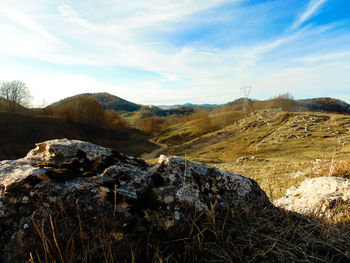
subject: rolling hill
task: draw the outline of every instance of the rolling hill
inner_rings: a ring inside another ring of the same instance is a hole
[[[97,100],[104,108],[105,109],[110,109],[114,110],[118,112],[130,112],[137,111],[141,109],[142,105],[137,104],[132,102],[130,102],[119,97],[112,95],[108,93],[96,93],[92,94],[87,94],[85,95],[91,96]]]
[[[140,110],[142,106],[115,96],[108,93],[82,93],[84,94],[79,94],[74,96],[68,97],[52,104],[46,107],[49,108],[56,107],[66,103],[73,102],[80,99],[84,97],[91,97],[95,99],[104,109],[110,109],[120,113],[128,112],[132,112]]]
[[[330,173],[333,165],[335,175],[338,168],[342,170],[343,175],[350,177],[350,116],[343,114],[312,112],[288,112],[277,109],[268,109],[253,112],[223,128],[203,135],[190,136],[192,121],[174,125],[166,130],[159,136],[158,141],[169,146],[162,154],[181,156],[186,156],[192,160],[210,163],[220,168],[250,176],[259,183],[262,188],[273,197],[282,196],[287,188],[296,184],[311,175],[326,176]]]

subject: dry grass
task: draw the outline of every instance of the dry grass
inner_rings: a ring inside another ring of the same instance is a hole
[[[330,166],[324,166],[322,172],[321,170],[321,174],[326,174],[328,171],[329,176],[340,177],[346,178],[350,179],[350,160],[341,160],[339,161],[331,162]]]
[[[112,210],[107,214],[100,212],[95,214],[96,220],[82,215],[78,204],[72,211],[62,208],[60,213],[56,215],[47,215],[33,220],[39,243],[29,256],[29,262],[149,262],[348,262],[350,258],[350,227],[332,225],[307,217],[277,209],[271,207],[250,216],[237,214],[229,209],[219,209],[213,206],[209,214],[188,209],[189,217],[185,221],[167,231],[159,231],[154,227],[155,222],[149,222],[145,223],[146,230],[139,232],[125,231],[118,220],[118,213]]]
[[[276,110],[272,111],[258,111],[247,116],[240,121],[223,129],[195,138],[181,136],[188,127],[184,125],[175,125],[163,134],[161,138],[178,138],[171,143],[178,143],[170,147],[163,154],[183,156],[187,154],[193,160],[209,163],[215,166],[256,180],[269,197],[275,199],[283,196],[289,187],[298,185],[306,178],[318,176],[328,176],[331,168],[333,176],[341,176],[345,177],[349,175],[350,144],[346,144],[350,134],[350,119],[347,115],[303,112],[292,113]],[[250,161],[238,162],[236,160],[243,156],[249,157]],[[255,161],[260,158],[268,161]]]

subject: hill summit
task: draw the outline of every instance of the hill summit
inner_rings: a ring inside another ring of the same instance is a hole
[[[105,93],[99,93],[87,94],[85,95],[91,96],[97,100],[105,109],[110,109],[114,110],[118,112],[122,111],[126,112],[130,112],[137,111],[141,109],[142,105],[136,104],[132,102],[128,101],[116,96],[103,92]]]
[[[141,109],[142,105],[136,104],[105,92],[101,93],[86,93],[80,94],[70,97],[64,99],[54,103],[48,106],[48,107],[53,106],[58,106],[65,103],[75,101],[85,97],[91,97],[95,99],[104,109],[109,109],[114,110],[118,112],[130,112],[137,111]]]

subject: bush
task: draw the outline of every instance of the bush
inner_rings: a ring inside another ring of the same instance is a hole
[[[161,131],[161,127],[162,121],[160,118],[152,117],[145,117],[147,118],[142,118],[137,120],[136,123],[136,127],[144,132],[144,133],[149,134],[159,133]]]
[[[105,127],[121,131],[123,131],[127,128],[127,124],[125,120],[116,112],[113,110],[106,110],[104,113],[104,123]]]

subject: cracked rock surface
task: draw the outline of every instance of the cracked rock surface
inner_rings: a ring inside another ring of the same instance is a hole
[[[270,201],[254,180],[196,162],[191,162],[182,158],[161,156],[158,163],[154,167],[138,158],[126,156],[115,151],[86,142],[74,140],[59,139],[39,143],[23,159],[0,161],[0,262],[24,262],[29,259],[29,253],[35,254],[42,245],[42,241],[38,236],[38,229],[64,229],[71,225],[75,227],[73,217],[88,223],[89,227],[83,231],[87,236],[98,233],[101,221],[101,215],[106,215],[114,225],[113,238],[122,245],[139,242],[140,236],[149,234],[150,228],[161,233],[168,233],[178,228],[189,219],[194,211],[209,213],[212,206],[230,209],[236,212],[254,214],[271,205]],[[125,253],[130,253],[128,247]]]

